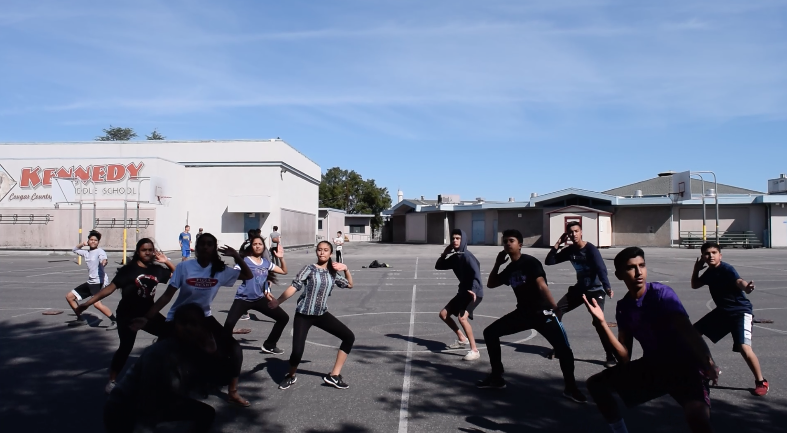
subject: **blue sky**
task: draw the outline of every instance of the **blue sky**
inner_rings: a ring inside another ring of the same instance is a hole
[[[526,199],[531,192],[545,193],[568,187],[603,190],[649,178],[664,170],[715,170],[721,182],[759,190],[767,189],[766,180],[787,171],[787,1],[666,1],[655,2],[558,0],[542,1],[207,1],[3,1],[0,17],[0,141],[90,141],[109,125],[132,127],[141,135],[156,128],[170,139],[228,139],[281,137],[327,169],[334,166],[353,169],[395,193],[400,187],[408,197],[460,194],[463,198]]]

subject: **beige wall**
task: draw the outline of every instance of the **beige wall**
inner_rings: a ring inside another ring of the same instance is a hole
[[[3,220],[15,214],[21,217],[32,214],[37,215],[51,215],[53,219],[49,224],[0,224],[0,248],[21,249],[63,249],[66,245],[70,248],[78,244],[79,236],[79,208],[39,210],[6,208],[1,208],[0,212],[3,216]],[[98,208],[96,214],[101,226],[96,229],[102,234],[101,247],[107,250],[123,250],[123,209],[102,209]],[[149,208],[140,210],[140,220],[150,219],[153,224],[146,229],[141,226],[139,238],[148,237],[153,238],[159,248],[162,243],[155,235],[156,219],[156,209]],[[93,218],[92,207],[85,207],[82,214],[83,240],[87,240],[87,235],[93,226]],[[135,225],[127,227],[127,250],[134,250],[136,235]],[[111,228],[106,225],[112,218],[116,218],[116,225]],[[128,218],[136,218],[135,209],[128,212]],[[177,244],[178,233],[172,233],[173,241]],[[192,235],[197,234],[194,229]]]
[[[613,245],[622,247],[629,246],[659,246],[664,247],[670,245],[670,206],[655,206],[651,207],[621,207],[617,208],[612,220],[613,224]]]
[[[406,242],[411,243],[425,243],[427,239],[426,234],[427,225],[426,224],[426,213],[410,213],[406,215]]]
[[[586,212],[562,212],[549,214],[549,238],[553,244],[565,231],[565,217],[581,217],[582,230],[583,234],[583,239],[594,244],[598,244],[598,214]]]
[[[472,212],[454,212],[454,228],[462,230],[466,233],[468,237],[472,237]]]
[[[485,213],[485,223],[484,227],[485,233],[485,240],[484,244],[489,245],[497,245],[500,243],[495,241],[499,236],[495,232],[494,221],[498,219],[498,210],[486,210]]]

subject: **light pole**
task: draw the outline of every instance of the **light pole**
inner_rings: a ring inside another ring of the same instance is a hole
[[[693,175],[698,175],[702,178],[701,174],[711,174],[714,179],[714,184],[715,188],[714,193],[716,216],[715,214],[716,224],[715,230],[716,236],[716,243],[718,244],[720,240],[719,229],[719,195],[718,184],[716,174],[712,171],[698,171],[690,173]],[[702,193],[703,201],[703,208],[704,206],[704,200],[706,193],[704,186],[704,179],[703,181],[703,189]],[[703,240],[705,240],[705,222],[703,222]]]

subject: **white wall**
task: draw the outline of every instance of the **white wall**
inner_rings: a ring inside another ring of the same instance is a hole
[[[787,207],[783,208],[779,205],[771,205],[771,232],[772,247],[787,247]]]
[[[557,240],[565,231],[565,217],[581,217],[582,230],[583,234],[583,239],[588,242],[598,245],[598,214],[585,212],[561,212],[549,214],[549,245],[553,245]]]

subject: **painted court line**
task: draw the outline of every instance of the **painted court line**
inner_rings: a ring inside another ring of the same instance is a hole
[[[405,367],[399,417],[399,424],[398,433],[407,433],[408,429],[408,417],[409,399],[411,379],[410,380],[411,370],[411,364],[413,353],[413,340],[415,321],[416,283],[413,287],[409,326],[407,350]],[[418,258],[416,258],[415,277],[417,281],[417,276]]]

